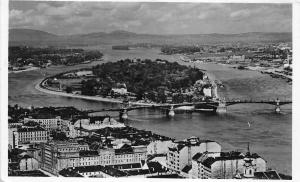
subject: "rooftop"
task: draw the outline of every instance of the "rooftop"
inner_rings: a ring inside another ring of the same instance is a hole
[[[220,153],[220,157],[209,157],[203,160],[202,164],[205,166],[210,168],[213,163],[217,161],[229,160],[244,159],[245,157],[241,152],[237,152],[234,151],[230,152],[222,152]],[[196,157],[200,158],[201,156],[196,154],[193,158],[195,157],[196,159]]]
[[[28,132],[43,131],[47,131],[45,129],[39,126],[35,127],[32,127],[20,128],[19,127],[17,131],[20,132]]]
[[[93,166],[85,166],[72,168],[68,168],[61,171],[60,172],[61,175],[61,172],[66,173],[70,173],[74,174],[77,173],[93,172],[100,171],[113,177],[123,177],[128,175],[124,172],[117,169],[113,168],[109,166],[106,166],[97,165]],[[69,177],[73,177],[71,176],[66,176]]]
[[[271,171],[260,172],[256,172],[254,173],[255,179],[263,179],[278,180],[282,179],[285,180],[290,180],[293,178],[290,176],[284,175],[276,172],[275,170],[271,170]]]
[[[48,176],[42,172],[38,170],[33,170],[35,171],[11,171],[13,172],[8,175],[11,176],[21,176],[36,177],[50,177]]]
[[[197,153],[192,157],[192,161],[193,160],[197,161],[203,154],[201,153]]]
[[[182,177],[177,174],[164,174],[166,175],[162,175],[150,176],[146,178],[185,178],[183,177]]]
[[[59,170],[59,174],[65,177],[84,177],[81,175],[69,168],[65,169],[64,169],[60,171]]]
[[[79,151],[79,156],[81,157],[94,156],[98,156],[98,151]]]
[[[187,173],[192,169],[192,166],[190,165],[186,165],[182,170],[182,172]]]
[[[176,144],[177,142],[177,146],[170,148],[168,148],[172,151],[178,151],[182,150],[185,146],[198,146],[202,143],[207,143],[214,142],[216,141],[208,140],[201,140],[197,137],[191,137],[185,140],[175,141]]]
[[[142,168],[141,163],[132,163],[130,164],[126,164],[112,165],[111,167],[122,170],[127,169],[131,169]]]

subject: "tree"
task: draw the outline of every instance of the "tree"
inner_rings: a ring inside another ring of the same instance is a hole
[[[66,88],[66,92],[68,93],[72,93],[72,89],[73,91],[72,87],[68,86]]]
[[[97,81],[94,79],[89,79],[91,80],[83,81],[82,80],[82,84],[81,91],[83,95],[88,95],[93,96],[97,94],[95,93],[97,93],[95,88],[97,87]]]

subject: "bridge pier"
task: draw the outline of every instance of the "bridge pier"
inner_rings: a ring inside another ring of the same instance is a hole
[[[121,111],[120,110],[119,117],[120,122],[123,122],[128,119],[128,117],[127,110],[125,109]]]
[[[275,108],[275,112],[278,113],[280,113],[281,109],[280,108],[280,100],[277,98],[275,102],[276,102]]]
[[[280,113],[281,109],[280,110],[280,106],[275,106],[275,111],[276,113]]]
[[[219,102],[219,104],[216,109],[216,112],[219,113],[226,113],[227,111],[227,107],[225,102]]]
[[[174,117],[175,115],[174,106],[170,106],[172,107],[168,110],[167,111],[167,115],[170,117]]]

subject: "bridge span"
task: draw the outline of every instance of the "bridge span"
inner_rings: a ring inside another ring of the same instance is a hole
[[[275,107],[275,112],[278,113],[280,112],[280,107],[281,105],[292,104],[292,101],[281,101],[277,98],[276,100],[268,100],[264,101],[264,100],[259,101],[251,100],[242,100],[228,101],[224,101],[224,102],[226,106],[226,107],[231,105],[240,104],[267,104],[274,105]]]
[[[201,107],[207,107],[211,109],[211,111],[218,113],[226,113],[227,111],[227,107],[232,105],[239,104],[267,104],[274,105],[275,107],[275,112],[278,113],[280,112],[280,107],[281,105],[292,104],[292,101],[280,101],[279,99],[273,100],[263,100],[259,101],[251,100],[239,100],[229,101],[218,99],[219,100],[215,100],[196,102],[187,103],[171,104],[159,104],[147,105],[143,106],[133,105],[129,103],[123,103],[121,107],[119,108],[109,108],[97,110],[88,110],[84,111],[87,113],[108,112],[119,112],[120,121],[121,120],[126,120],[128,117],[128,111],[148,108],[149,109],[162,109],[166,110],[166,114],[169,116],[173,117],[175,114],[175,110],[178,109],[183,106],[190,106],[190,109],[187,110],[193,112],[201,109],[198,108]]]

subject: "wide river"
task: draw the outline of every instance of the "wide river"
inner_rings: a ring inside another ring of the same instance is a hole
[[[245,152],[247,147],[247,142],[250,142],[250,150],[260,155],[267,161],[268,167],[275,169],[283,173],[292,175],[292,106],[288,105],[282,106],[282,112],[279,114],[274,113],[274,106],[265,104],[236,104],[238,105],[229,106],[226,114],[197,113],[189,114],[178,114],[173,118],[168,118],[159,110],[138,110],[129,112],[129,125],[137,128],[150,130],[156,133],[171,137],[178,139],[183,139],[192,136],[197,136],[203,139],[210,139],[219,142],[222,146],[222,151],[236,150]],[[232,69],[228,66],[213,64],[197,64],[196,66],[207,71],[211,77],[222,81],[225,87],[218,91],[220,96],[232,99],[245,99],[262,100],[279,98],[282,100],[291,100],[292,96],[292,86],[288,84],[282,79],[276,79],[258,72]],[[9,104],[17,104],[24,107],[32,106],[73,106],[80,109],[99,109],[107,107],[118,107],[116,104],[106,103],[59,96],[46,94],[35,89],[35,85],[46,75],[51,75],[68,70],[86,67],[101,63],[99,62],[94,62],[88,65],[78,65],[70,67],[66,66],[55,66],[45,69],[9,74]],[[159,54],[159,50],[155,49],[138,49],[127,51],[113,51],[109,48],[97,47],[92,47],[92,49],[99,49],[104,52],[104,62],[128,58],[147,58],[151,59],[160,58],[187,64],[179,61],[179,55],[168,56]],[[109,113],[117,117],[118,113]],[[248,121],[252,123],[251,127],[248,126]]]

